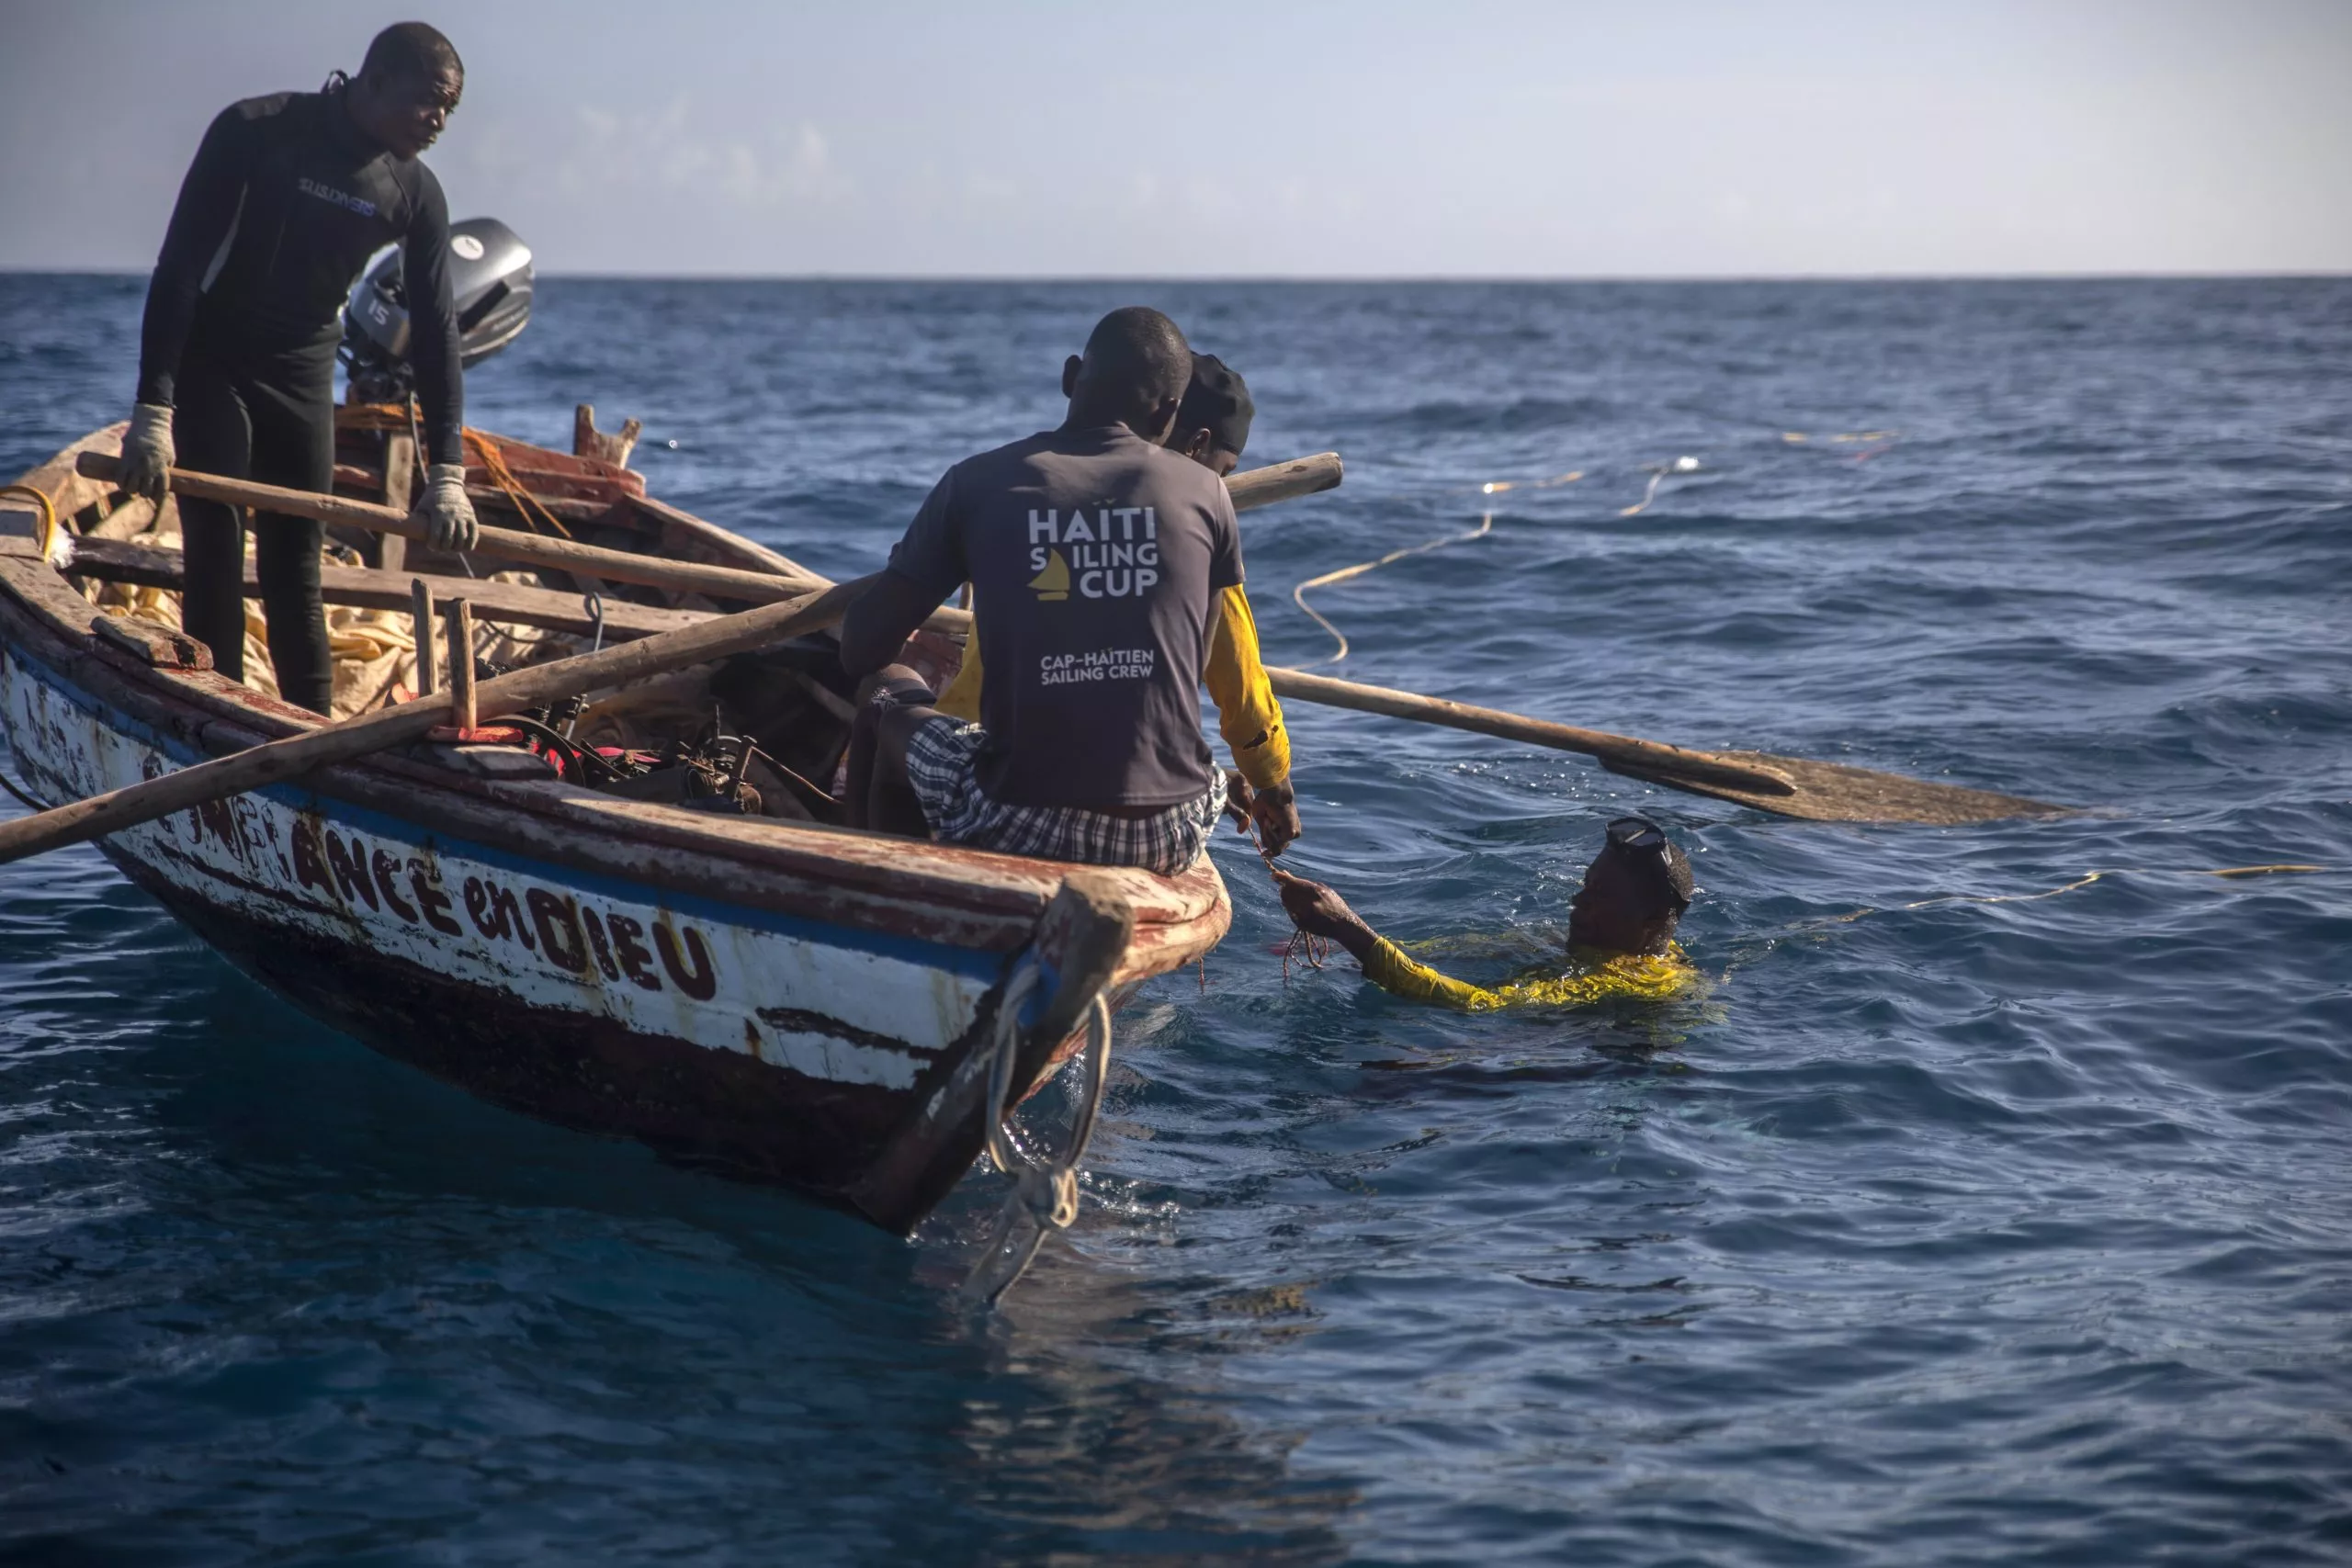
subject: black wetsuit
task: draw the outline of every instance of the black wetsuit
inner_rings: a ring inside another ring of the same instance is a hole
[[[461,463],[462,389],[449,276],[447,209],[437,181],[420,161],[397,159],[360,133],[337,91],[256,97],[232,106],[213,120],[186,176],[148,291],[137,400],[172,407],[178,464],[192,469],[321,492],[331,490],[334,462],[333,386],[342,305],[368,257],[386,245],[405,241],[405,289],[412,318],[411,349],[430,462]],[[311,520],[257,513],[257,565],[274,666],[285,699],[321,713],[328,711],[333,675],[318,576],[322,525]],[[182,500],[187,628],[212,649],[217,670],[242,678],[243,542],[239,513],[218,503]]]

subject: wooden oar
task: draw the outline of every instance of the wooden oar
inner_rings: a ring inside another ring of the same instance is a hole
[[[1845,765],[1747,750],[1702,751],[1544,721],[1520,715],[1272,666],[1266,671],[1277,695],[1462,729],[1594,757],[1610,771],[1679,790],[1743,803],[1775,814],[1809,820],[1905,822],[1947,825],[2065,813],[2069,808],[2037,800],[1945,784]]]
[[[822,580],[667,559],[486,525],[469,554],[516,563],[587,574],[606,580],[764,604],[797,597],[822,585]],[[407,513],[389,506],[173,468],[169,486],[175,494],[356,527],[413,540],[429,539],[429,529],[411,522]],[[119,478],[119,459],[99,452],[79,453],[75,468],[85,477],[110,481]]]
[[[1265,671],[1277,696],[1482,733],[1592,757],[1611,772],[1680,791],[1734,801],[1782,816],[1811,820],[1951,825],[2067,813],[2074,809],[2039,800],[1947,784],[1846,765],[1749,750],[1702,750],[1587,729],[1390,688],[1367,685],[1271,665]],[[971,612],[943,608],[926,625],[958,636],[970,630]]]
[[[1667,744],[1559,724],[1398,690],[1358,683],[1274,666],[1266,671],[1276,695],[1476,732],[1590,756],[1611,766],[1640,767],[1649,772],[1775,799],[1798,793],[1792,780],[1769,768]]]
[[[444,694],[361,715],[0,825],[0,864],[114,832],[182,810],[424,738],[452,716],[451,699]],[[876,579],[867,577],[771,604],[580,656],[526,668],[480,684],[472,694],[480,712],[494,716],[584,692],[620,685],[714,660],[759,649],[834,624]]]
[[[467,596],[477,619],[589,637],[599,625],[579,592],[454,576],[423,577],[434,603]],[[85,537],[73,541],[73,556],[62,569],[70,577],[185,592],[185,565],[182,551],[170,547]],[[322,597],[327,604],[401,612],[413,608],[414,573],[321,564]],[[709,619],[716,612],[674,609],[630,603],[608,596],[603,601],[603,623],[607,639],[641,637]],[[246,560],[243,593],[249,600],[261,596],[254,561]],[[826,585],[810,583],[809,592]]]
[[[611,581],[630,581],[762,601],[827,586],[831,580],[776,555],[783,567],[773,572],[698,567],[496,528],[484,528],[478,554],[586,571]],[[406,538],[419,537],[402,511],[313,492],[297,491],[175,471],[173,487],[181,492],[360,526]],[[479,618],[582,634],[594,626],[576,594],[480,580],[435,578],[429,582],[435,601],[465,593]],[[69,572],[111,581],[184,591],[183,558],[178,550],[112,539],[77,538]],[[1344,470],[1337,453],[1322,453],[1237,474],[1227,481],[1237,512],[1331,489],[1340,483]],[[326,564],[321,570],[325,602],[382,610],[409,607],[413,574]],[[613,603],[605,605],[605,630],[616,637],[644,637],[702,617],[709,613]],[[101,454],[83,454],[80,471],[104,480],[117,477],[118,460]],[[647,497],[632,501],[650,514],[706,528],[701,520]],[[926,625],[959,637],[969,627],[967,615],[944,610]],[[254,570],[248,561],[243,593],[250,599],[260,594]]]
[[[1733,801],[1781,816],[1810,820],[1950,825],[2068,813],[2072,808],[2041,801],[1834,763],[1748,750],[1702,750],[1544,721],[1530,716],[1277,667],[1265,668],[1277,696],[1482,733],[1593,757],[1610,771],[1680,791]],[[971,612],[943,608],[925,625],[957,636],[970,631]]]

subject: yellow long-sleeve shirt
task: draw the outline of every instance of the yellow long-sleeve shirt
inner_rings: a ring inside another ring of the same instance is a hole
[[[1285,781],[1290,768],[1290,750],[1281,708],[1262,666],[1252,611],[1243,586],[1225,588],[1217,597],[1204,682],[1218,710],[1219,729],[1242,773],[1254,787],[1264,788]],[[938,711],[967,723],[978,722],[983,670],[977,622],[958,672],[934,705]]]
[[[1572,1006],[1615,998],[1663,1000],[1673,997],[1696,978],[1697,973],[1676,944],[1664,954],[1616,954],[1584,964],[1566,976],[1526,979],[1495,988],[1480,987],[1454,979],[1413,960],[1385,939],[1381,939],[1362,964],[1366,976],[1383,988],[1406,999],[1435,1003],[1467,1011],[1485,1011],[1520,1006]]]

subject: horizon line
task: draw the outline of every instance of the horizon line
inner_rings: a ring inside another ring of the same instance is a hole
[[[2340,269],[2079,270],[1974,272],[1901,271],[1888,272],[1495,274],[1469,273],[1330,274],[970,273],[810,272],[672,272],[587,269],[538,270],[534,276],[559,280],[689,283],[741,283],[1096,285],[1102,284],[1206,285],[1484,285],[1764,284],[2247,281],[2332,281],[2352,278],[2352,266]],[[150,276],[152,268],[130,266],[49,266],[0,263],[0,276],[138,277]]]

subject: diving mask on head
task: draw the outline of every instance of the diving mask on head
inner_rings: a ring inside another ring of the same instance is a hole
[[[1696,891],[1687,858],[1672,845],[1662,827],[1646,818],[1626,817],[1611,821],[1607,827],[1607,844],[1604,853],[1623,857],[1629,868],[1639,867],[1643,874],[1656,876],[1662,885],[1660,891],[1672,900],[1677,913],[1688,908]]]
[[[1663,853],[1668,844],[1666,834],[1658,825],[1644,817],[1625,817],[1610,821],[1606,830],[1611,845],[1616,849]]]

